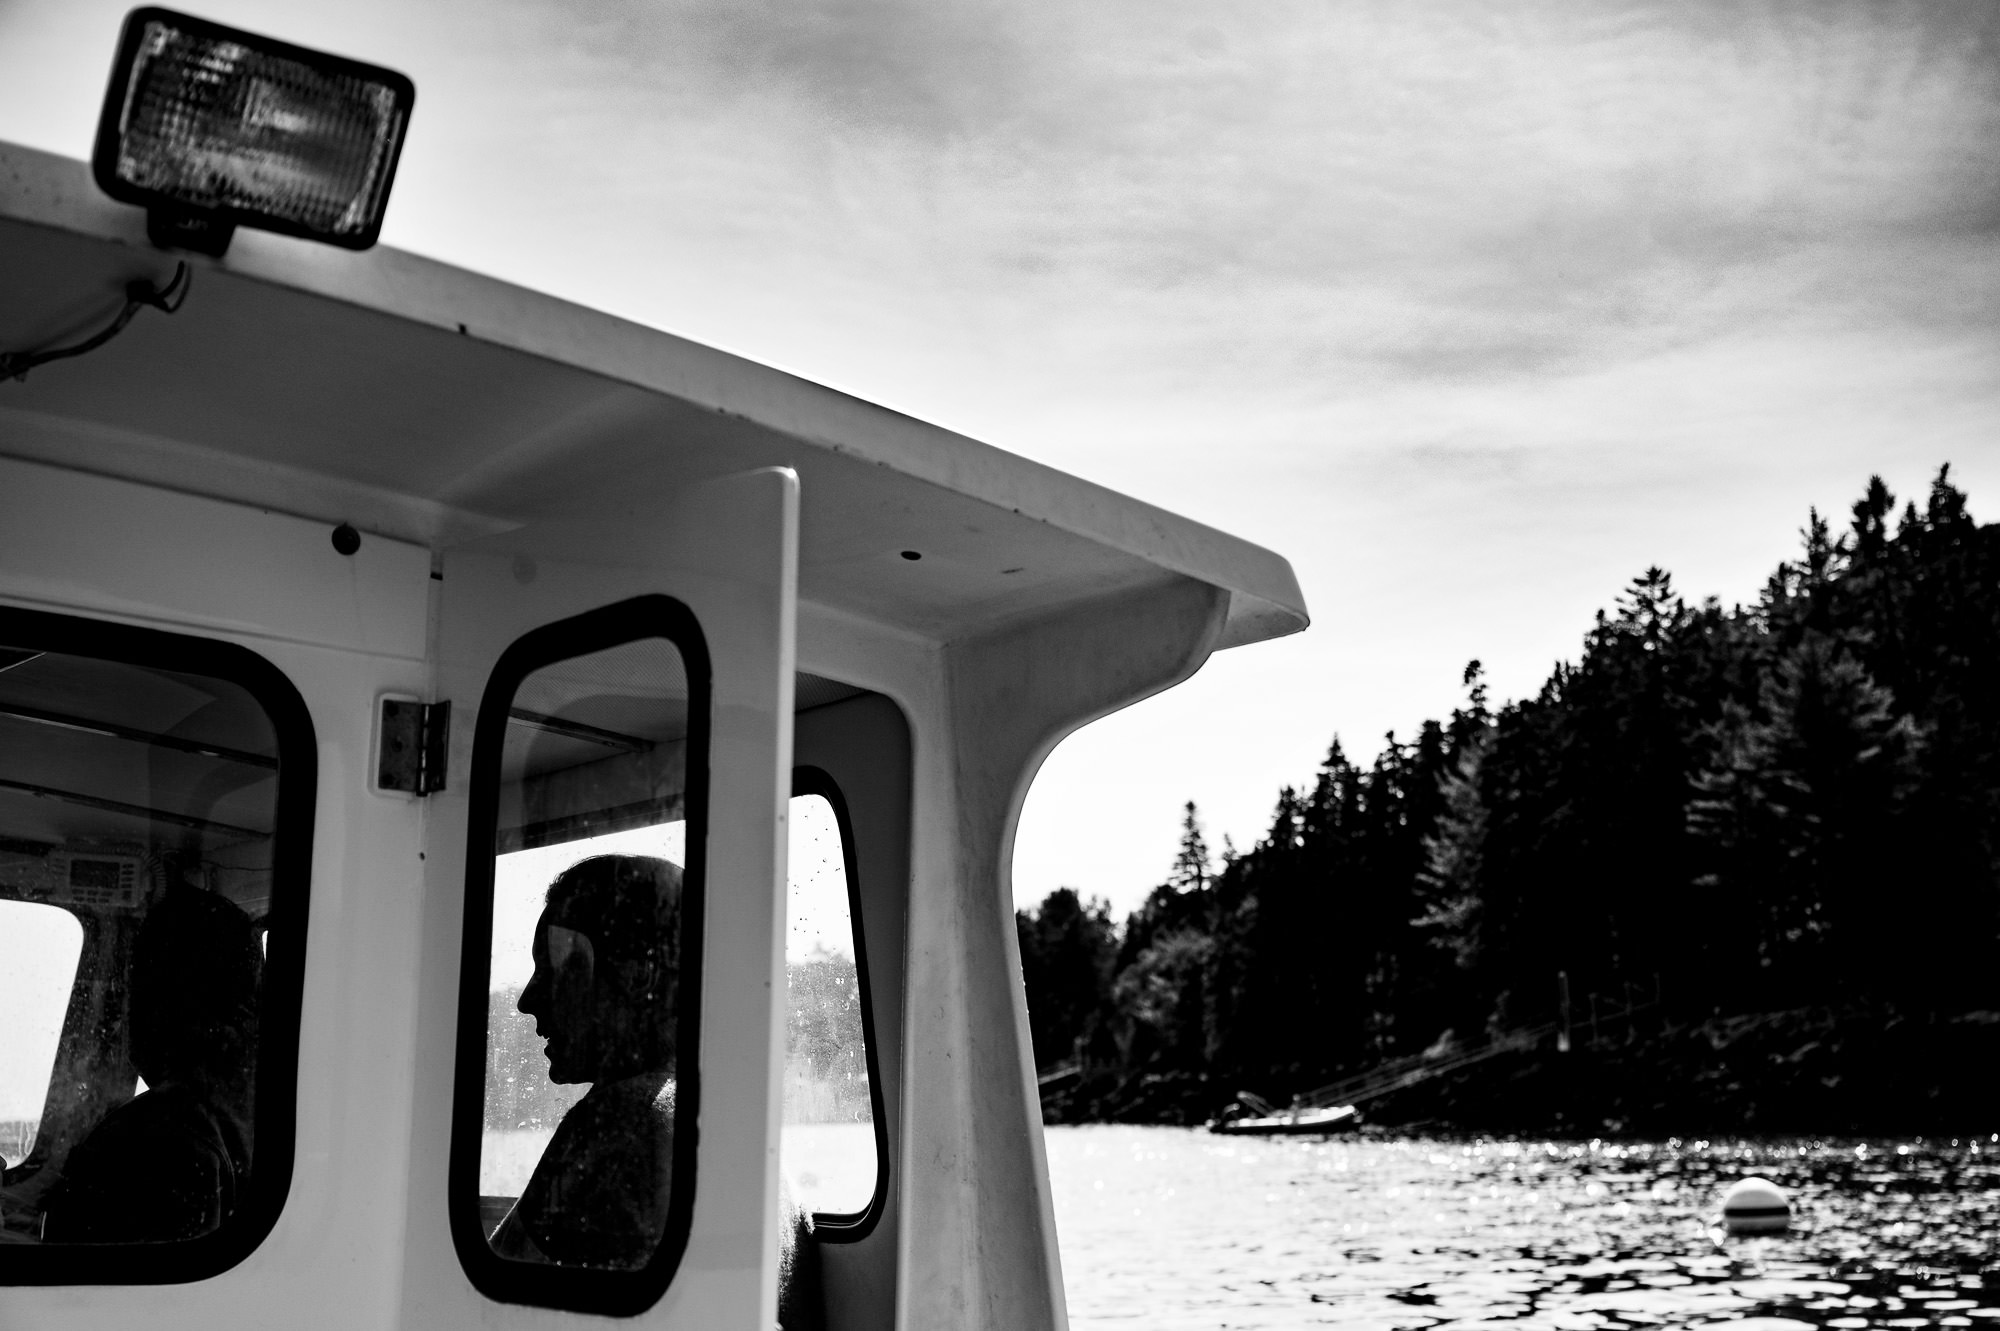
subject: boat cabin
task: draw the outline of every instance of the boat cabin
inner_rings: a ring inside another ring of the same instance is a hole
[[[0,353],[76,345],[124,311],[129,323],[99,346],[0,383],[0,1323],[42,1328],[311,1326],[769,1328],[777,1320],[829,1328],[1059,1328],[1064,1304],[1008,882],[1015,822],[1038,764],[1072,729],[1186,678],[1213,652],[1302,629],[1306,612],[1287,563],[1255,546],[1012,455],[717,350],[421,258],[244,228],[215,256],[100,190],[83,162],[0,145]]]

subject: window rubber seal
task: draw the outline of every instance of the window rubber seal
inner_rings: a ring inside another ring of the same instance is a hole
[[[462,1267],[476,1290],[495,1301],[617,1317],[637,1316],[658,1303],[678,1269],[691,1231],[696,1179],[699,1111],[699,1047],[703,920],[706,875],[712,683],[711,659],[698,620],[684,602],[652,593],[624,600],[528,631],[502,652],[493,667],[477,712],[468,789],[467,841],[457,1040],[447,1190],[448,1224]],[[514,1261],[493,1252],[481,1223],[478,1182],[484,1118],[494,871],[501,761],[512,701],[522,682],[537,669],[649,638],[666,640],[679,651],[689,687],[685,808],[688,829],[681,912],[682,964],[677,1039],[673,1182],[663,1237],[646,1265],[632,1271]]]
[[[250,648],[221,640],[42,611],[0,606],[0,641],[15,646],[215,679],[244,689],[263,710],[273,729],[278,755],[278,776],[272,837],[272,901],[261,923],[270,930],[260,1003],[255,1124],[257,1155],[247,1199],[231,1218],[213,1232],[182,1240],[127,1244],[0,1244],[0,1286],[175,1284],[218,1277],[248,1258],[274,1228],[289,1193],[295,1160],[298,1072],[317,783],[318,742],[309,710],[291,680],[274,664]]]
[[[812,1212],[813,1236],[818,1242],[835,1244],[860,1242],[872,1233],[883,1212],[890,1181],[891,1159],[878,1058],[873,999],[869,976],[855,838],[848,806],[835,777],[818,766],[803,765],[793,768],[792,797],[816,795],[826,799],[834,812],[842,846],[860,1004],[877,1166],[874,1189],[865,1208],[853,1213]]]

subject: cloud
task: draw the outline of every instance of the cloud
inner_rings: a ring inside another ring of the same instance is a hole
[[[572,229],[578,255],[535,255],[593,283],[579,294],[935,414],[944,404],[921,367],[941,341],[958,357],[992,357],[1053,401],[1076,391],[1205,395],[1253,415],[1318,395],[1410,383],[1477,384],[1576,372],[1760,327],[1878,317],[1923,326],[1990,319],[1993,295],[1978,257],[2000,215],[2000,97],[1994,82],[2000,13],[1987,4],[1881,8],[1857,4],[1271,3],[1250,9],[1202,0],[1042,6],[885,0],[602,0],[559,6],[516,0],[438,75],[425,109],[454,136],[453,196],[503,153],[549,185],[509,206]],[[525,240],[499,218],[471,241],[517,272]],[[597,252],[645,250],[649,269],[617,282],[587,276]],[[824,355],[831,328],[859,322],[881,333]],[[463,144],[503,122],[516,142]]]
[[[1077,776],[1076,792],[1119,781],[1164,811],[1157,852],[1119,852],[1148,875],[1169,860],[1179,801],[1247,790],[1251,813],[1219,822],[1247,842],[1277,784],[1302,778],[1334,729],[1361,738],[1450,708],[1465,658],[1486,659],[1502,692],[1529,690],[1629,575],[1658,561],[1693,592],[1745,596],[1790,544],[1808,503],[1841,513],[1874,470],[1912,493],[1948,458],[1980,504],[2000,476],[2000,7],[1987,0],[1509,0],[1097,0],[1087,5],[969,0],[349,0],[209,0],[214,17],[408,70],[420,85],[417,115],[388,222],[391,241],[744,352],[1233,529],[1293,557],[1322,627],[1223,667],[1243,688],[1203,693],[1220,738],[1183,711],[1171,762]],[[123,0],[0,0],[0,134],[84,152]],[[1094,827],[1055,837],[1067,847],[1110,844]]]
[[[1997,200],[1991,10],[1939,8],[1898,24],[1871,10],[1798,6],[1590,9],[1275,5],[1255,15],[1203,4],[1002,11],[870,1],[698,16],[690,59],[750,98],[820,167],[852,260],[987,303],[1002,342],[1027,332],[1086,350],[1094,367],[1125,353],[1148,362],[1234,364],[1226,345],[1247,336],[1288,376],[1302,358],[1382,376],[1468,380],[1563,372],[1874,294],[1893,300],[1908,289],[1904,250],[1957,234],[1988,235]],[[1943,275],[1896,315],[1925,321],[1957,284]]]

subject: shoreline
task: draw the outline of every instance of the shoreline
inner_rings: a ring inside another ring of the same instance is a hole
[[[1361,1106],[1364,1124],[1392,1130],[1658,1140],[1677,1137],[1970,1137],[2000,1132],[2000,1099],[1991,1092],[1993,1069],[2000,1068],[2000,1011],[1912,1014],[1870,1007],[1804,1008],[1635,1026],[1626,1039],[1558,1053],[1551,1046],[1514,1052],[1389,1093]],[[1256,1088],[1254,1074],[1230,1079],[1158,1067],[1118,1081],[1103,1070],[1087,1068],[1075,1086],[1044,1101],[1044,1121],[1050,1125],[1095,1122],[1202,1126],[1232,1099],[1236,1090]]]

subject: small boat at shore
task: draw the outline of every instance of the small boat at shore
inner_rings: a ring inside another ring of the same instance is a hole
[[[1318,1107],[1299,1107],[1262,1114],[1219,1117],[1208,1125],[1210,1132],[1228,1135],[1291,1135],[1324,1134],[1354,1129],[1359,1124],[1359,1115],[1354,1105]]]

